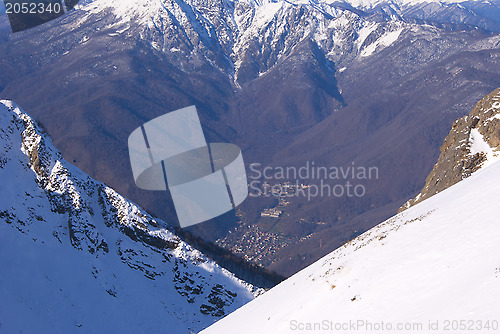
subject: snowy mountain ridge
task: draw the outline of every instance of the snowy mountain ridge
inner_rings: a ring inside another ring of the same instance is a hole
[[[112,35],[139,35],[155,49],[176,60],[189,59],[180,63],[180,68],[186,70],[207,60],[220,70],[233,76],[237,86],[251,79],[265,74],[275,65],[286,60],[294,50],[307,41],[313,41],[325,53],[327,58],[341,66],[343,61],[366,57],[379,52],[396,42],[405,31],[418,29],[429,30],[422,23],[440,25],[447,24],[500,30],[500,19],[485,14],[490,6],[493,11],[500,11],[500,3],[468,1],[469,7],[449,2],[392,1],[379,3],[367,2],[299,1],[272,0],[256,1],[252,0],[230,1],[184,0],[180,1],[146,0],[95,0],[81,3],[78,8],[87,13],[85,18],[78,20],[79,25],[89,17],[110,11],[118,18],[111,25],[116,31]]]
[[[263,291],[242,281],[181,240],[166,223],[153,217],[105,185],[94,180],[64,160],[40,127],[13,102],[2,100],[0,104],[0,226],[0,261],[3,288],[0,292],[0,324],[2,332],[34,331],[100,333],[104,331],[149,332],[163,332],[166,326],[176,333],[197,332],[222,316],[249,301]]]

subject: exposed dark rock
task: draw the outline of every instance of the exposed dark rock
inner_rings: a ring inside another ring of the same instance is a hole
[[[470,114],[455,121],[449,134],[444,141],[438,161],[429,175],[426,180],[426,184],[418,196],[410,200],[399,210],[400,212],[438,193],[462,180],[481,168],[488,157],[486,152],[474,152],[472,148],[473,140],[481,140],[472,136],[472,132],[475,128],[483,138],[486,143],[494,150],[500,149],[500,88],[498,88],[479,101]]]

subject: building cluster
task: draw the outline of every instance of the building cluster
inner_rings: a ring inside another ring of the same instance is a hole
[[[278,205],[272,208],[267,208],[263,210],[260,214],[261,217],[279,218],[282,214],[286,206],[290,203],[289,199],[294,196],[297,192],[298,188],[304,189],[308,187],[307,185],[300,184],[293,184],[290,182],[285,182],[276,184],[271,187],[267,182],[265,186],[270,187],[272,194],[278,198]]]

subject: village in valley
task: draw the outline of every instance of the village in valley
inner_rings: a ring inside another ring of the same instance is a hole
[[[278,183],[271,186],[267,181],[263,185],[262,196],[274,197],[278,200],[273,207],[263,209],[259,214],[260,219],[258,224],[246,224],[240,221],[240,225],[233,230],[229,231],[228,235],[216,241],[217,245],[230,250],[234,253],[242,256],[246,260],[262,266],[266,266],[275,262],[271,260],[276,252],[289,245],[302,242],[310,238],[313,234],[301,237],[287,236],[275,231],[273,227],[277,224],[282,216],[286,214],[286,209],[298,192],[309,187],[308,185],[300,184],[295,184],[288,182]],[[327,223],[323,222],[310,222],[304,219],[298,219],[297,221],[304,224],[314,224],[323,225]]]

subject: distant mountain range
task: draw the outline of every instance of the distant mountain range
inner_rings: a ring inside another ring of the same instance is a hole
[[[186,238],[196,236],[224,247],[283,275],[290,275],[394,214],[401,205],[420,191],[439,154],[439,149],[454,120],[465,115],[480,98],[500,85],[500,2],[378,2],[151,0],[97,0],[81,2],[75,10],[54,21],[27,31],[11,34],[5,16],[0,23],[0,96],[16,101],[42,122],[65,158],[93,177],[109,185],[155,215],[172,222],[176,220],[169,194],[141,191],[135,187],[128,161],[127,136],[144,122],[170,111],[193,104],[198,107],[207,140],[237,143],[242,148],[245,162],[274,167],[300,167],[311,161],[320,166],[348,167],[352,165],[379,168],[379,178],[363,182],[367,192],[361,199],[320,197],[309,201],[303,198],[292,199],[279,218],[261,219],[261,212],[279,205],[276,198],[249,198],[237,211],[183,232]],[[316,180],[300,180],[310,185]]]

